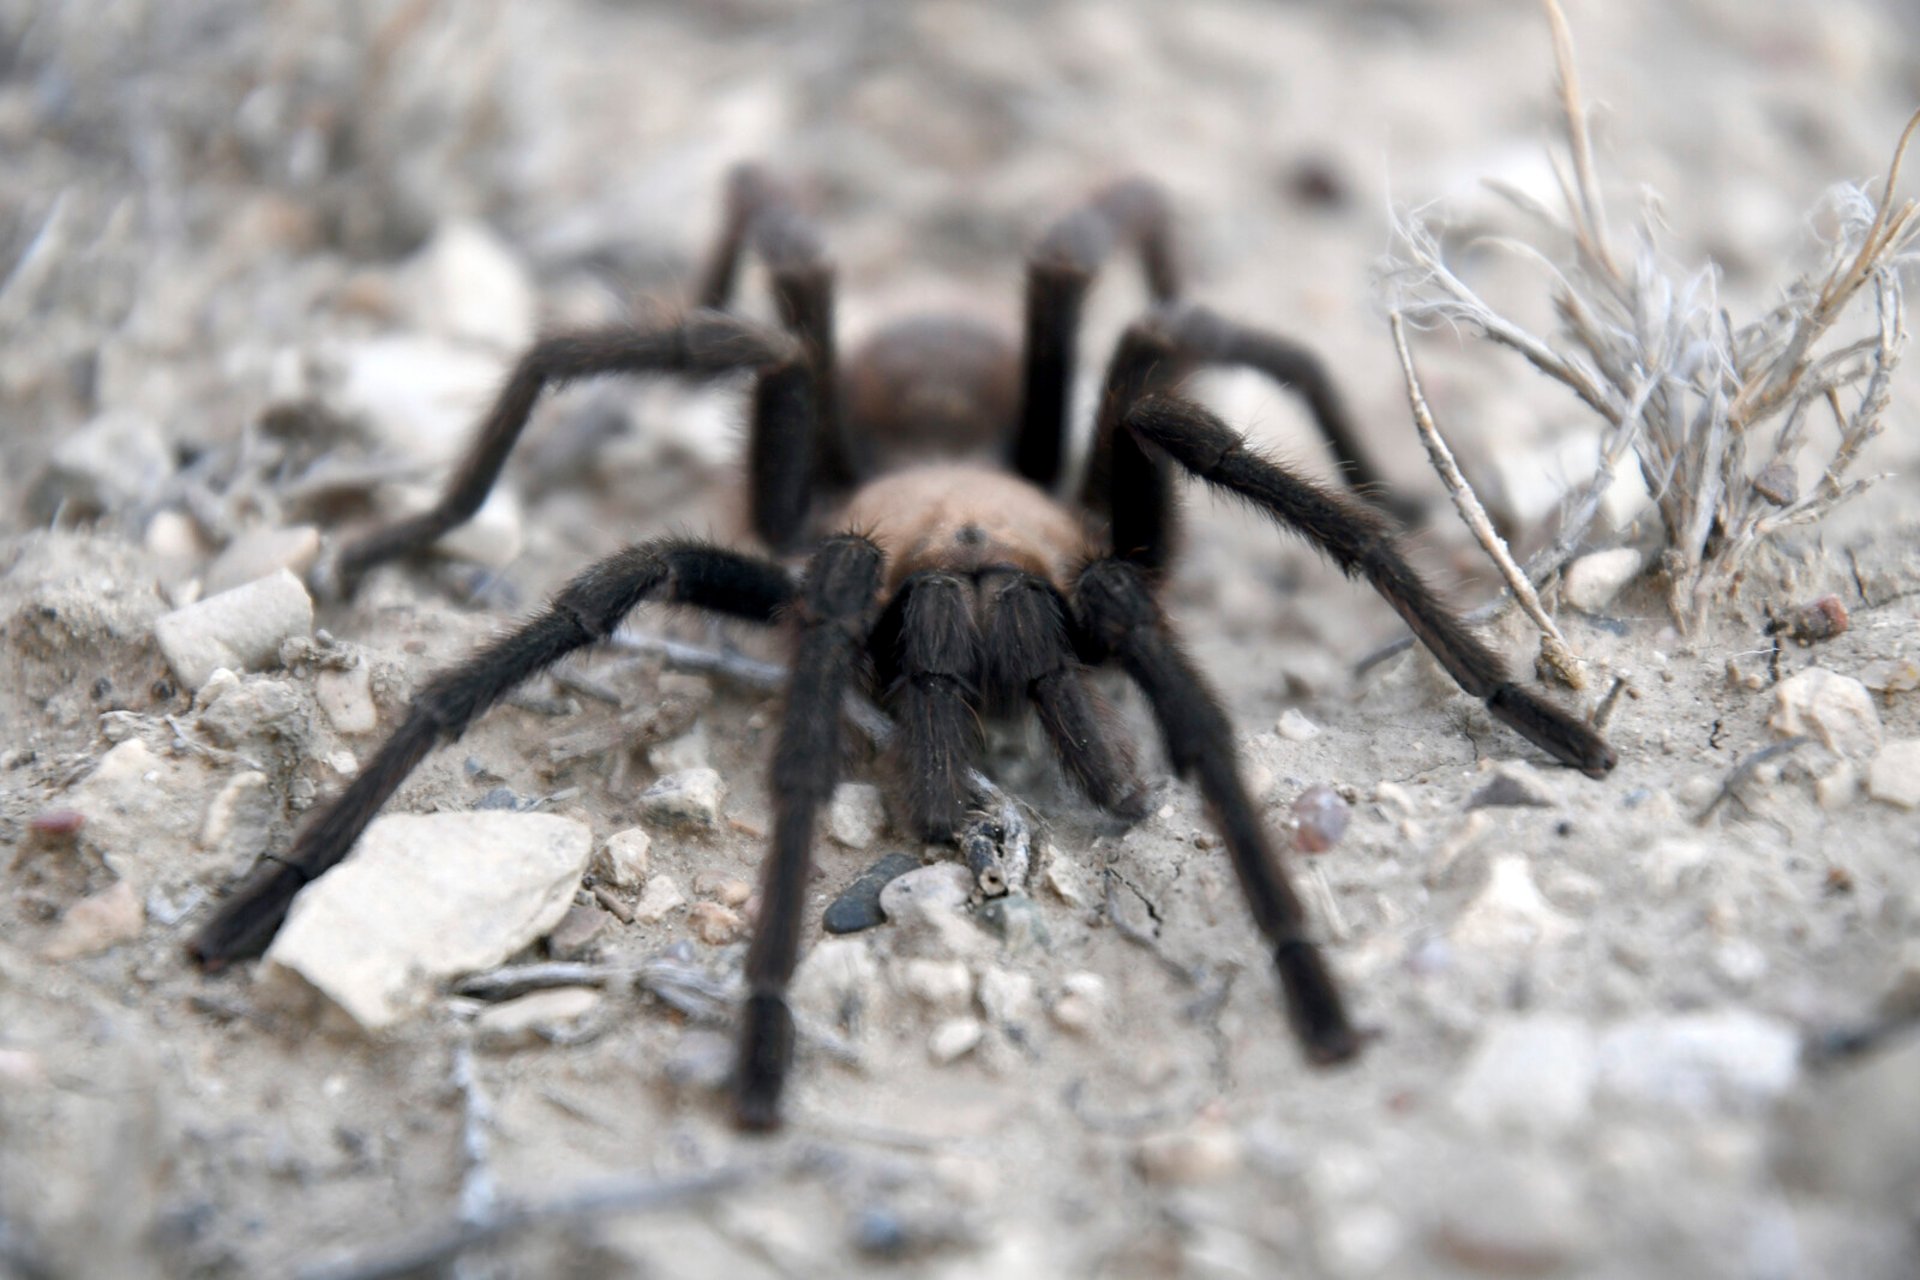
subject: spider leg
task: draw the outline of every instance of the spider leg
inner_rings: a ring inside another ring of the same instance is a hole
[[[749,468],[755,529],[773,548],[784,548],[798,535],[809,502],[810,458],[816,426],[811,416],[813,375],[794,339],[747,320],[715,312],[694,312],[678,322],[654,329],[621,326],[557,335],[540,340],[522,356],[481,423],[476,438],[432,508],[373,531],[348,545],[339,556],[337,571],[340,590],[349,594],[368,570],[384,562],[418,552],[470,518],[490,492],[543,390],[586,377],[619,374],[673,373],[705,378],[740,369],[759,370],[753,405]]]
[[[1350,1024],[1338,988],[1309,933],[1305,910],[1273,853],[1240,776],[1230,723],[1218,700],[1181,649],[1139,569],[1120,560],[1098,560],[1081,574],[1075,586],[1073,602],[1079,626],[1099,646],[1116,657],[1147,696],[1176,771],[1194,777],[1220,830],[1256,924],[1270,946],[1286,998],[1290,1022],[1311,1061],[1324,1065],[1350,1059],[1359,1052],[1360,1039]]]
[[[787,698],[769,781],[775,813],[772,847],[762,870],[760,917],[744,963],[748,994],[743,1014],[735,1088],[735,1119],[743,1129],[764,1130],[778,1126],[780,1096],[791,1064],[794,1032],[785,994],[798,959],[816,818],[833,793],[839,772],[841,705],[850,684],[862,671],[882,562],[880,550],[864,537],[845,535],[827,540],[810,561],[798,601],[798,634]]]
[[[814,222],[800,208],[789,189],[762,166],[743,163],[728,175],[722,226],[694,291],[699,306],[720,310],[731,310],[742,256],[751,251],[765,263],[781,326],[800,340],[814,376],[810,387],[821,432],[810,460],[813,480],[828,488],[844,488],[858,477],[842,438],[838,402],[834,272]]]
[[[1088,504],[1102,510],[1111,471],[1135,472],[1150,464],[1133,454],[1139,447],[1118,429],[1118,416],[1141,396],[1170,390],[1195,369],[1209,365],[1252,368],[1295,390],[1302,397],[1352,490],[1405,523],[1415,523],[1422,512],[1418,503],[1394,498],[1367,456],[1346,404],[1321,361],[1308,348],[1279,335],[1232,321],[1198,305],[1162,306],[1124,331],[1109,364],[1085,495]],[[1128,513],[1144,521],[1169,519],[1164,495],[1157,511]],[[1158,488],[1163,496],[1166,484],[1163,477]]]
[[[1029,259],[1026,291],[1023,399],[1011,460],[1017,472],[1042,488],[1051,489],[1060,479],[1070,426],[1069,399],[1075,373],[1079,332],[1085,299],[1095,277],[1117,243],[1138,249],[1151,298],[1158,304],[1173,300],[1182,289],[1173,249],[1169,205],[1160,186],[1141,178],[1113,184],[1059,220],[1045,233]]]
[[[407,715],[345,791],[306,823],[287,854],[266,855],[188,946],[195,957],[209,969],[264,950],[282,922],[293,898],[304,886],[344,858],[376,814],[433,746],[457,739],[472,722],[516,686],[575,650],[605,639],[636,606],[649,599],[690,605],[769,624],[794,595],[791,577],[781,566],[700,542],[669,540],[634,545],[589,567],[561,590],[544,611],[436,678],[415,699]]]
[[[1173,396],[1151,396],[1129,407],[1122,420],[1129,436],[1163,451],[1200,479],[1245,498],[1278,523],[1301,534],[1325,552],[1349,577],[1364,577],[1396,611],[1466,693],[1483,700],[1490,713],[1560,761],[1598,779],[1614,767],[1616,756],[1602,738],[1586,725],[1509,679],[1503,660],[1477,638],[1408,563],[1398,549],[1389,520],[1364,504],[1320,485],[1260,456],[1235,432],[1201,407]],[[1115,490],[1116,521],[1127,500]],[[1141,562],[1155,563],[1151,547]]]
[[[931,842],[949,841],[964,823],[969,792],[967,776],[980,748],[980,728],[976,706],[981,673],[983,644],[972,606],[972,585],[951,573],[922,573],[908,578],[897,592],[873,641],[880,665],[889,680],[888,704],[898,727],[898,749],[912,825]]]
[[[1063,767],[1086,796],[1103,809],[1129,819],[1144,817],[1147,793],[1136,772],[1131,752],[1116,734],[1111,711],[1086,682],[1084,668],[1070,639],[1066,608],[1056,589],[1041,579],[1027,574],[1008,574],[988,589],[986,636],[987,672],[1004,700],[1030,699]]]

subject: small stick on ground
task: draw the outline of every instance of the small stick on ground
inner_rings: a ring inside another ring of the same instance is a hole
[[[1439,430],[1425,398],[1406,338],[1402,314],[1397,308],[1389,314],[1391,330],[1404,375],[1413,416],[1434,467],[1461,516],[1494,563],[1525,612],[1542,633],[1541,654],[1545,666],[1566,686],[1577,689],[1585,684],[1582,665],[1553,620],[1546,613],[1531,582],[1513,558],[1457,464],[1453,454]]]

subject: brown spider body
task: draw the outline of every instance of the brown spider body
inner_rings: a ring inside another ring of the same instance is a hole
[[[1231,719],[1183,650],[1156,597],[1178,533],[1172,485],[1183,474],[1246,501],[1376,588],[1468,694],[1555,759],[1601,777],[1614,755],[1594,731],[1507,677],[1504,666],[1408,565],[1382,510],[1263,458],[1222,421],[1176,394],[1187,371],[1212,363],[1256,368],[1299,391],[1357,489],[1373,484],[1342,402],[1318,361],[1296,343],[1183,303],[1163,195],[1149,182],[1116,183],[1054,224],[1029,259],[1024,333],[1018,349],[971,319],[930,316],[891,324],[843,362],[835,352],[833,276],[812,226],[778,184],[755,168],[734,175],[722,228],[685,318],[652,328],[615,327],[545,337],[522,356],[434,509],[362,536],[340,553],[336,586],[349,591],[369,567],[423,550],[478,509],[545,388],[576,378],[620,374],[754,374],[745,482],[751,529],[776,556],[805,555],[805,567],[682,538],[629,545],[578,574],[542,611],[430,682],[343,794],[316,810],[286,854],[266,856],[191,944],[209,969],[265,948],[300,888],[338,862],[419,761],[537,672],[609,635],[645,601],[674,602],[790,631],[793,653],[785,711],[769,769],[773,827],[761,885],[762,913],[747,953],[734,1114],[746,1128],[777,1125],[794,1042],[785,993],[801,952],[814,827],[838,780],[844,699],[864,683],[890,710],[912,826],[933,841],[952,839],[967,811],[981,712],[1031,707],[1067,774],[1093,804],[1128,819],[1145,809],[1132,753],[1088,679],[1091,666],[1117,664],[1147,698],[1172,766],[1200,789],[1278,974],[1290,1023],[1311,1063],[1351,1059],[1362,1043],[1240,773]],[[1155,305],[1123,335],[1106,370],[1085,477],[1077,494],[1062,493],[1081,306],[1102,264],[1116,248],[1136,251]],[[729,310],[742,254],[764,260],[781,324],[770,328]]]

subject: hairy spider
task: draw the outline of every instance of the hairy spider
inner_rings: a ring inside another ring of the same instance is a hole
[[[1597,733],[1509,679],[1501,661],[1406,563],[1381,512],[1260,456],[1213,414],[1176,394],[1188,373],[1207,364],[1253,367],[1298,390],[1350,478],[1373,482],[1347,414],[1317,359],[1294,343],[1183,302],[1163,192],[1139,179],[1110,186],[1051,226],[1028,261],[1023,348],[971,321],[935,315],[890,324],[844,363],[836,355],[833,274],[813,227],[783,188],[752,166],[732,174],[721,231],[697,287],[697,309],[657,328],[616,327],[548,336],[521,357],[436,506],[350,543],[338,558],[338,586],[349,591],[370,567],[423,549],[476,512],[545,388],[597,374],[753,375],[747,474],[753,532],[776,559],[682,538],[633,544],[579,573],[538,615],[431,681],[353,783],[305,824],[288,853],[266,856],[190,945],[209,969],[265,948],[301,888],[345,857],[369,821],[432,747],[454,739],[510,690],[567,654],[606,639],[640,603],[666,601],[791,630],[792,672],[770,771],[774,825],[749,952],[734,1097],[738,1124],[775,1127],[795,1036],[785,993],[797,962],[815,819],[837,784],[844,695],[857,685],[878,688],[896,718],[912,823],[933,841],[950,840],[963,819],[979,712],[1032,706],[1069,776],[1096,805],[1130,820],[1142,816],[1144,788],[1087,670],[1115,660],[1145,693],[1175,769],[1198,781],[1278,972],[1292,1029],[1313,1063],[1348,1060],[1361,1043],[1240,776],[1229,717],[1182,649],[1155,596],[1174,541],[1176,468],[1246,500],[1373,585],[1462,687],[1533,744],[1598,778],[1615,760]],[[1076,497],[1059,496],[1082,305],[1101,265],[1118,248],[1138,253],[1154,304],[1122,337],[1107,369],[1087,476]],[[781,323],[774,329],[728,311],[743,255],[765,262]]]

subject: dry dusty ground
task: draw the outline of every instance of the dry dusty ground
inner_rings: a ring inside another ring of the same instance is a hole
[[[1047,855],[1022,940],[868,933],[851,1062],[806,1052],[783,1136],[744,1140],[703,1085],[717,1033],[645,994],[619,992],[553,1042],[474,1055],[468,1092],[453,1082],[473,1005],[447,996],[375,1044],[269,1003],[243,973],[207,979],[180,946],[247,850],[204,848],[207,808],[249,758],[268,776],[258,823],[275,841],[375,743],[313,712],[323,653],[296,647],[267,679],[293,710],[218,750],[154,646],[152,619],[189,595],[221,549],[303,521],[333,532],[366,519],[336,477],[396,470],[425,446],[337,416],[340,371],[371,341],[445,320],[413,255],[452,219],[481,219],[536,290],[543,324],[608,318],[684,279],[730,160],[760,155],[807,179],[842,267],[846,332],[908,305],[956,305],[1013,321],[1022,246],[1077,193],[1129,169],[1158,174],[1177,198],[1202,298],[1315,342],[1346,383],[1395,479],[1429,493],[1369,278],[1391,206],[1446,197],[1477,218],[1479,175],[1538,185],[1553,123],[1545,25],[1530,3],[877,5],[741,0],[707,6],[9,1],[0,8],[0,725],[0,1272],[24,1276],[265,1275],[383,1251],[458,1219],[462,1189],[540,1200],[616,1175],[665,1182],[738,1169],[742,1179],[650,1214],[554,1219],[467,1265],[468,1275],[1247,1275],[1913,1276],[1920,1251],[1920,1058],[1898,1035],[1831,1062],[1812,1051],[1914,999],[1920,844],[1913,813],[1864,795],[1853,766],[1816,744],[1767,762],[1700,821],[1737,762],[1775,741],[1766,611],[1837,593],[1853,616],[1844,637],[1778,653],[1780,679],[1812,665],[1893,685],[1918,648],[1920,444],[1909,377],[1869,468],[1902,473],[1760,566],[1699,634],[1679,636],[1647,583],[1592,616],[1562,611],[1572,642],[1632,688],[1610,723],[1621,767],[1603,783],[1550,767],[1414,656],[1355,678],[1352,659],[1397,633],[1389,610],[1268,529],[1203,499],[1171,603],[1232,706],[1275,825],[1308,783],[1333,783],[1355,800],[1352,830],[1305,876],[1335,963],[1378,1041],[1353,1070],[1312,1074],[1289,1043],[1268,970],[1194,794],[1170,783],[1157,816],[1114,835],[1036,769],[1000,772],[1046,816]],[[1572,6],[1608,170],[1657,189],[1678,257],[1717,256],[1736,315],[1764,306],[1805,245],[1802,215],[1831,181],[1878,175],[1919,89],[1909,5],[1633,1]],[[525,548],[495,573],[453,563],[381,572],[353,605],[322,605],[316,624],[367,660],[384,725],[423,676],[627,537],[722,524],[737,394],[586,390],[555,398],[513,479]],[[609,729],[620,713],[548,680],[425,765],[396,808],[461,811],[501,785],[611,835],[656,771],[644,748],[554,762],[556,738]],[[769,813],[762,769],[777,703],[609,655],[577,666],[644,713],[667,696],[700,707],[696,746],[731,785],[721,835],[654,834],[652,869],[699,900],[752,873]],[[1438,334],[1424,342],[1437,407],[1475,471],[1564,484],[1552,442],[1585,428],[1579,408],[1516,363],[1454,353]],[[115,893],[105,858],[141,873],[131,937],[77,958],[50,959],[80,897]],[[685,909],[599,934],[605,960],[683,952],[724,977],[740,948],[699,941]],[[1318,457],[1286,395],[1237,377],[1209,385],[1214,402],[1264,440]],[[915,956],[1034,1000],[1011,1010],[905,992]],[[110,746],[134,739],[153,756],[135,812],[115,814],[90,775]],[[1469,600],[1487,589],[1450,514],[1421,535],[1421,557]],[[100,486],[43,479],[57,447],[109,412],[133,424],[90,455]],[[821,842],[820,906],[883,852],[918,847],[891,829],[864,851]],[[1540,805],[1466,808],[1501,762],[1517,760]],[[1920,737],[1920,693],[1873,696],[1885,740]],[[929,1040],[969,1016],[986,1021],[979,1045],[943,1066]],[[1139,302],[1131,280],[1099,295],[1094,350]],[[91,804],[78,841],[30,835],[35,816]],[[513,333],[511,289],[499,331],[465,348],[488,378]],[[461,379],[442,341],[401,375]],[[1322,729],[1305,743],[1274,731],[1290,707]]]

